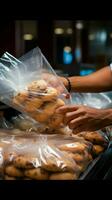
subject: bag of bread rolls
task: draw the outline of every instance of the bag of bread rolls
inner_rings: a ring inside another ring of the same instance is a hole
[[[28,134],[31,132],[34,132],[38,134],[38,133],[41,134],[48,134],[52,135],[53,134],[68,135],[72,135],[72,131],[68,126],[56,127],[52,127],[48,125],[50,124],[42,124],[37,122],[28,116],[23,114],[20,114],[16,116],[11,118],[11,122],[13,127],[12,131],[16,133],[17,133],[20,131],[18,130],[25,131],[27,135]]]
[[[77,136],[82,138],[86,140],[87,141],[91,142],[93,145],[92,154],[93,152],[93,157],[97,157],[97,156],[105,151],[108,147],[110,139],[109,138],[106,133],[105,133],[102,131],[95,131],[91,132],[82,132],[78,134],[77,135]]]
[[[57,108],[66,104],[70,104],[72,100],[70,95],[66,89],[63,84],[59,79],[57,75],[44,56],[38,47],[23,55],[21,58],[17,59],[7,52],[3,54],[3,55],[0,59],[0,100],[6,104],[29,116],[37,122],[43,124],[48,125],[51,129],[55,129],[63,126],[63,116],[60,114],[56,114],[55,111]]]
[[[6,180],[20,180],[18,179],[25,180],[75,180],[79,179],[80,175],[85,171],[87,167],[92,161],[91,149],[92,147],[90,143],[85,141],[79,137],[73,138],[69,136],[57,135],[38,135],[34,133],[28,135],[21,133],[17,135],[13,133],[11,135],[11,131],[7,131],[5,135],[0,137],[0,148],[2,149],[1,153],[2,157],[1,170],[2,174],[2,178]]]

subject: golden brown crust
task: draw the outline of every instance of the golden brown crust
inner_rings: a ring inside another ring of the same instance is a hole
[[[6,166],[4,170],[7,175],[17,177],[23,177],[24,176],[24,172],[21,170],[17,168],[13,165],[9,165],[7,166]]]
[[[29,84],[27,88],[28,88],[29,91],[36,91],[34,92],[42,91],[46,90],[47,86],[47,85],[46,81],[40,79],[40,80],[33,81]]]
[[[85,132],[83,135],[84,139],[86,139],[88,141],[92,142],[94,144],[105,144],[106,142],[105,138],[99,133],[97,132]]]
[[[50,175],[49,180],[76,180],[77,179],[77,175],[75,173],[63,172],[61,173],[54,173]]]
[[[43,103],[41,99],[37,98],[31,98],[33,99],[29,99],[25,102],[24,106],[24,110],[27,112],[34,112],[38,109],[40,108]]]
[[[18,156],[14,159],[13,163],[15,167],[19,168],[28,169],[35,168],[35,167],[37,164],[37,158],[33,157],[35,158],[32,157]]]
[[[69,156],[78,163],[83,162],[84,161],[84,157],[83,154],[75,153],[70,153]]]
[[[55,172],[72,171],[72,172],[76,170],[77,170],[77,168],[76,164],[73,160],[69,160],[69,158],[65,160],[64,158],[61,159],[53,157],[52,158],[48,157],[46,161],[42,162],[41,167],[46,170],[48,171]]]
[[[11,164],[13,163],[14,158],[18,157],[16,156],[18,155],[14,152],[8,152],[10,153],[6,152],[4,154],[4,165]]]
[[[55,114],[50,118],[49,122],[50,121],[48,124],[48,126],[55,129],[61,127],[59,126],[63,125],[63,120],[64,116],[60,114]]]
[[[58,92],[55,88],[51,87],[47,87],[46,92],[45,90],[45,94],[43,94],[42,99],[44,102],[48,101],[52,101],[57,99],[56,98],[58,97]]]
[[[37,121],[40,122],[44,122],[44,123],[48,121],[49,119],[50,121],[48,122],[48,126],[54,127],[55,125],[55,127],[60,124],[63,120],[63,116],[61,115],[60,117],[55,115],[54,115],[56,108],[57,108],[65,103],[60,99],[57,99],[57,100],[45,103],[42,107],[39,108],[41,109],[36,112],[31,114],[32,118],[33,118]]]
[[[48,180],[49,175],[48,172],[47,172],[44,170],[40,168],[36,168],[34,169],[29,169],[25,170],[24,174],[26,175],[24,176],[31,178],[31,179],[42,180]]]
[[[4,178],[4,180],[17,180],[16,177],[5,175]]]
[[[105,148],[103,146],[99,145],[93,145],[93,154],[98,155],[103,152]]]
[[[83,143],[77,142],[73,142],[75,143],[63,144],[65,145],[60,145],[58,148],[63,151],[66,151],[74,153],[82,153],[87,149],[87,145]]]
[[[24,103],[28,98],[28,91],[24,91],[19,93],[14,97],[12,102],[14,103],[12,104],[19,105],[20,105]]]

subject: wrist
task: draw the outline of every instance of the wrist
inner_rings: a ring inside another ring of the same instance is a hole
[[[66,89],[70,92],[71,88],[70,89],[71,85],[69,85],[70,83],[69,84],[69,79],[65,77],[59,77],[59,78],[63,83]]]

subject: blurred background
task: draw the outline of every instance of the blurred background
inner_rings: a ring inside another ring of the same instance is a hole
[[[84,20],[44,20],[38,19],[40,20],[18,20],[0,21],[0,57],[6,50],[13,55],[18,58],[30,50],[38,46],[39,46],[41,50],[51,65],[58,74],[62,74],[66,76],[79,75],[83,76],[91,73],[111,63],[112,59],[112,21]]]

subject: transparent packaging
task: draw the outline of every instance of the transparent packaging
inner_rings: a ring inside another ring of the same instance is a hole
[[[1,130],[0,139],[0,155],[1,153],[0,162],[0,166],[1,178],[4,180],[29,180],[27,179],[34,180],[78,180],[82,173],[86,170],[87,166],[91,163],[93,159],[91,154],[92,148],[92,144],[78,137],[74,137],[58,135],[45,135],[37,134],[33,133],[28,135],[21,133],[17,135],[11,133],[11,131],[7,131]]]
[[[0,100],[4,103],[12,107],[29,116],[36,121],[42,124],[47,124],[50,128],[55,128],[63,126],[63,116],[60,114],[54,114],[56,109],[60,106],[67,104],[71,104],[71,99],[70,95],[46,59],[38,47],[24,55],[19,59],[14,58],[13,56],[6,52],[0,59]]]

